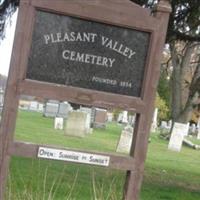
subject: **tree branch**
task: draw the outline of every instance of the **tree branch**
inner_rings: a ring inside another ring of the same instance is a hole
[[[200,34],[196,35],[187,35],[178,31],[173,31],[173,36],[174,34],[175,38],[180,40],[185,41],[198,42],[196,41],[200,42]]]

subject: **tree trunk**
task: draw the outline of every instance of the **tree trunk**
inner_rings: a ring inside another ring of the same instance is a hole
[[[172,79],[172,107],[171,105],[172,111],[172,118],[173,122],[176,122],[187,123],[190,121],[194,108],[199,97],[200,71],[200,64],[196,64],[195,67],[191,65],[191,61],[195,54],[194,54],[197,49],[197,45],[193,43],[194,44],[190,43],[186,44],[180,48],[181,44],[175,45],[177,44],[173,43],[170,45],[172,64],[173,68]],[[192,75],[191,73],[192,69],[196,69],[195,70]],[[199,56],[199,60],[200,62],[200,58]]]
[[[180,78],[181,72],[180,65],[178,55],[176,51],[175,45],[174,43],[170,45],[171,53],[172,64],[173,68],[171,84],[172,84],[172,102],[171,106],[172,112],[172,120],[174,121],[179,115],[181,111],[181,76]]]

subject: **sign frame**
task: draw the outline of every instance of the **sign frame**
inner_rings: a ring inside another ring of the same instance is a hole
[[[153,15],[151,15],[150,11],[139,6],[127,0],[97,0],[93,1],[89,0],[21,0],[20,5],[16,29],[13,49],[7,86],[0,130],[0,199],[3,200],[10,159],[11,156],[34,157],[36,159],[40,145],[36,144],[32,144],[14,140],[14,136],[16,120],[20,95],[28,95],[43,98],[55,99],[61,101],[66,100],[70,102],[92,106],[108,108],[120,108],[137,113],[136,122],[130,156],[120,156],[115,154],[101,153],[94,154],[110,157],[110,163],[108,167],[123,170],[127,172],[126,182],[124,189],[124,199],[129,200],[138,200],[144,170],[144,166],[147,150],[148,139],[154,108],[154,100],[159,76],[161,56],[166,34],[168,21],[171,10],[168,0],[161,0],[158,5]],[[35,13],[37,9],[49,12],[72,16],[79,18],[132,29],[136,30],[149,32],[151,36],[143,81],[142,91],[140,98],[97,91],[36,81],[26,79],[26,71],[31,44]],[[47,146],[47,148],[57,148],[52,146]]]

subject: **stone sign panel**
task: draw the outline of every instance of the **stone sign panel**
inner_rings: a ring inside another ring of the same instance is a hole
[[[27,74],[26,77],[30,79],[47,82],[90,89],[131,96],[139,97],[141,92],[150,37],[149,33],[112,25],[108,25],[101,23],[80,19],[73,17],[44,12],[45,11],[36,11],[36,17],[33,34],[31,51],[29,57]]]

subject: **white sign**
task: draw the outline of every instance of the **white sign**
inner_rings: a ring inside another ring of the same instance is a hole
[[[182,144],[184,137],[188,135],[189,127],[189,123],[187,124],[179,123],[175,122],[177,123],[174,123],[174,125],[171,136],[170,141],[168,147],[168,149],[175,151],[179,151],[178,152],[181,150]]]
[[[94,165],[105,166],[109,166],[110,158],[111,157],[94,154],[91,154],[87,153],[79,152],[64,150],[55,149],[42,147],[39,147],[38,153],[38,157],[41,158],[56,160],[71,161],[69,162],[84,163]]]

